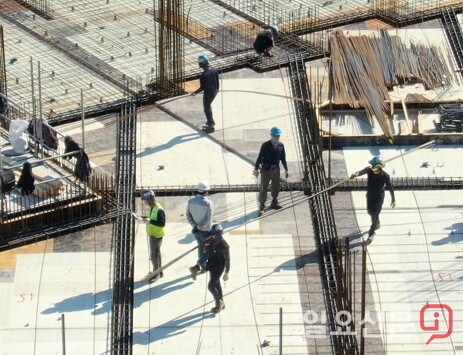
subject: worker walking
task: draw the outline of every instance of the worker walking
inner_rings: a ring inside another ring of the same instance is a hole
[[[205,239],[209,234],[213,221],[214,206],[212,201],[207,197],[210,189],[208,182],[202,181],[198,183],[197,191],[198,191],[197,195],[189,200],[187,204],[186,217],[188,222],[192,228],[192,232],[198,244],[198,257],[197,262],[194,266],[190,267],[190,273],[194,281],[197,275],[204,267],[206,260],[202,259],[203,255],[203,243]]]
[[[261,178],[259,196],[259,215],[262,215],[265,209],[265,205],[267,198],[267,193],[268,187],[271,181],[271,192],[272,200],[270,208],[277,209],[283,208],[278,204],[278,199],[280,183],[280,161],[285,170],[285,178],[289,177],[284,144],[280,142],[280,137],[282,133],[281,129],[277,127],[271,127],[270,134],[271,139],[265,142],[261,146],[260,151],[255,164],[253,174],[256,178],[261,173]]]
[[[278,28],[276,25],[272,25],[267,29],[258,33],[253,44],[254,49],[258,54],[264,56],[271,57],[274,55],[270,52],[274,45],[274,40],[276,37],[278,32]]]
[[[163,207],[156,201],[154,192],[151,190],[146,190],[141,193],[141,200],[148,204],[150,208],[149,214],[145,217],[146,223],[146,228],[149,241],[150,251],[150,257],[154,272],[162,267],[161,250],[162,241],[165,234],[166,216]],[[164,276],[162,271],[152,279],[153,282]]]
[[[218,313],[225,308],[225,304],[223,300],[223,292],[220,278],[223,273],[223,280],[228,282],[230,267],[230,256],[229,245],[223,238],[223,227],[219,224],[214,224],[211,228],[209,235],[204,242],[203,252],[207,255],[207,261],[205,268],[209,273],[210,279],[208,285],[208,289],[215,301],[215,305],[210,311],[214,313]]]
[[[389,174],[384,171],[385,163],[379,156],[373,156],[369,163],[371,165],[357,172],[351,174],[350,178],[352,179],[367,174],[367,191],[366,196],[367,212],[371,218],[371,224],[366,243],[369,244],[373,241],[375,235],[375,231],[380,228],[380,222],[379,217],[384,201],[385,193],[385,189],[390,190],[391,200],[390,208],[394,208],[396,204],[395,199],[393,186],[391,182]]]
[[[203,91],[203,107],[206,118],[206,125],[201,128],[207,133],[213,133],[215,130],[215,122],[213,118],[213,114],[212,110],[211,105],[217,94],[220,88],[219,78],[219,74],[217,70],[211,66],[209,62],[209,59],[206,55],[202,54],[198,57],[198,63],[199,67],[203,69],[203,71],[199,79],[200,83],[200,87],[192,93],[192,97]]]

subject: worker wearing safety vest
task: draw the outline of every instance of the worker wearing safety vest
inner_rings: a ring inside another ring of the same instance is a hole
[[[150,247],[150,257],[153,267],[153,271],[160,269],[162,267],[160,247],[161,249],[162,240],[165,234],[165,228],[166,220],[165,213],[162,206],[156,202],[155,195],[152,190],[148,190],[141,193],[141,197],[142,201],[146,202],[150,208],[150,211],[148,216],[149,222],[146,226]],[[151,281],[155,281],[164,276],[162,271]]]

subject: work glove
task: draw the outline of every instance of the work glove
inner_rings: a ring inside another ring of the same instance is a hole
[[[198,230],[197,226],[194,226],[192,230],[190,231],[193,233],[199,232],[199,228]]]
[[[285,177],[286,179],[290,176],[289,175],[288,171],[285,171]]]
[[[259,171],[258,170],[254,170],[253,173],[253,175],[257,178],[259,174]]]
[[[393,200],[390,205],[391,208],[395,208],[396,204],[395,200],[394,202]]]
[[[223,281],[228,281],[229,279],[229,275],[226,271],[223,276]]]
[[[353,179],[357,177],[358,176],[357,173],[352,173],[350,177],[350,179]]]

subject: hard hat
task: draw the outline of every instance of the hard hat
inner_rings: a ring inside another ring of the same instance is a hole
[[[198,183],[198,192],[203,192],[208,191],[210,190],[210,186],[209,186],[208,182],[202,181]]]
[[[155,197],[155,195],[153,191],[151,190],[145,190],[143,191],[142,191],[140,195],[141,195],[141,200],[144,201],[153,200]]]
[[[270,135],[275,136],[281,136],[282,132],[280,128],[276,127],[272,127],[270,131]]]
[[[209,59],[207,55],[203,54],[202,54],[200,55],[199,55],[198,59],[198,63],[208,64],[209,63]]]
[[[211,228],[208,233],[211,235],[219,233],[222,233],[223,231],[223,226],[222,228],[221,224],[213,224],[211,227]]]
[[[382,168],[386,167],[384,162],[380,156],[373,156],[371,160],[368,162],[372,167],[376,167],[378,166]]]
[[[269,29],[272,33],[273,37],[276,37],[278,32],[278,26],[276,25],[272,25],[268,27],[270,28]]]

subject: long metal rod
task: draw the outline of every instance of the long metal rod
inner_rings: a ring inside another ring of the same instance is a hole
[[[65,332],[65,313],[61,314],[61,318],[62,342],[62,354],[65,355],[66,355],[66,349]]]
[[[431,146],[435,144],[434,140],[433,140],[413,149],[404,153],[401,153],[393,157],[383,161],[385,162],[389,162],[398,158],[402,157],[406,155],[414,152],[420,149],[426,148]],[[350,180],[350,177],[349,177],[327,188],[309,196],[309,198],[313,198],[314,197],[330,190],[340,185],[341,185]]]

